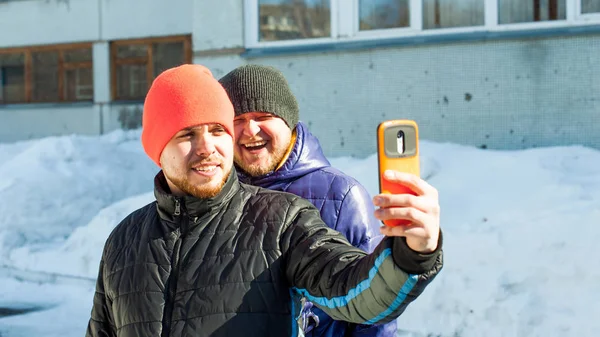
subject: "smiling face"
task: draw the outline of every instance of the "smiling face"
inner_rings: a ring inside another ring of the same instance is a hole
[[[261,176],[273,171],[283,159],[291,142],[292,132],[284,120],[269,113],[255,112],[250,112],[235,117],[234,121],[235,139],[235,154],[234,152],[235,163],[244,171],[252,176]]]
[[[201,198],[210,198],[216,196],[221,190],[231,171],[233,163],[233,141],[231,135],[219,124],[204,124],[181,130],[168,142],[161,155],[160,160],[163,171],[172,193],[179,196],[188,194]]]

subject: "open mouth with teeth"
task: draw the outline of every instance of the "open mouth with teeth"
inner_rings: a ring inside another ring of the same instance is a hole
[[[263,141],[265,140],[261,141],[258,141],[245,144],[243,144],[243,146],[246,150],[251,151],[257,151],[262,149],[266,147],[267,143],[267,141]]]
[[[206,176],[210,176],[215,175],[219,168],[220,168],[220,164],[211,163],[209,164],[205,164],[192,167],[191,170],[201,175]]]
[[[210,172],[214,170],[218,167],[220,167],[217,165],[209,165],[205,166],[201,166],[192,168],[194,170],[200,172]]]

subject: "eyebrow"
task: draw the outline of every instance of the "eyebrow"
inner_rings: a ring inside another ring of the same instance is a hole
[[[193,126],[185,128],[181,130],[179,131],[181,132],[189,132],[194,130],[195,129],[199,128],[199,126]]]
[[[192,126],[183,129],[179,132],[188,132],[196,130],[205,125],[210,128],[219,127],[225,128],[219,123],[210,123],[208,124],[204,124]]]
[[[257,113],[251,117],[250,118],[249,114],[244,114],[237,116],[234,117],[234,121],[236,119],[248,119],[252,118],[269,116],[273,117],[277,116],[275,114],[266,112],[260,112],[258,113]]]

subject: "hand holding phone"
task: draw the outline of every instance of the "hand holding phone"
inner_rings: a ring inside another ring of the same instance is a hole
[[[416,195],[416,193],[406,186],[390,182],[383,177],[386,170],[392,170],[410,173],[420,177],[418,137],[418,127],[416,122],[411,120],[391,120],[380,123],[377,128],[377,136],[379,184],[380,193],[403,194],[411,194]],[[383,220],[384,225],[391,227],[410,224],[410,221],[406,220],[395,219],[393,220]]]

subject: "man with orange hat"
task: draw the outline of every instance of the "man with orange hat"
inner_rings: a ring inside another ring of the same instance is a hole
[[[240,183],[233,167],[233,107],[226,93],[207,68],[200,65],[184,65],[164,71],[154,80],[144,103],[142,143],[147,154],[161,169],[154,181],[155,201],[131,213],[113,231],[107,239],[100,264],[96,290],[86,336],[302,336],[300,310],[307,299],[335,319],[361,324],[380,324],[389,322],[399,316],[436,276],[442,268],[442,243],[437,192],[434,188],[399,172],[388,172],[388,180],[410,186],[418,195],[378,195],[374,199],[378,219],[407,219],[412,221],[412,226],[381,229],[386,238],[369,254],[351,246],[343,236],[323,223],[316,208],[308,201],[292,194],[269,190]]]

